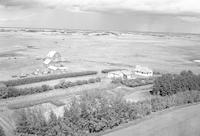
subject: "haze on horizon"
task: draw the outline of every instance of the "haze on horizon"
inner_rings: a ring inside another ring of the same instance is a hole
[[[0,0],[0,26],[5,27],[34,27],[57,28],[80,29],[109,30],[136,31],[170,32],[200,33],[200,0],[28,0]]]

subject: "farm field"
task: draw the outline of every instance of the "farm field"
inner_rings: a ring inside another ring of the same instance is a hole
[[[199,53],[200,35],[184,34],[165,34],[155,33],[139,33],[135,32],[129,33],[121,33],[117,35],[96,35],[92,32],[81,32],[77,31],[71,34],[67,33],[51,32],[25,32],[21,31],[13,32],[0,32],[0,72],[1,80],[7,80],[13,78],[10,76],[22,73],[30,73],[38,69],[43,69],[42,59],[45,57],[50,50],[55,50],[59,52],[66,61],[66,65],[69,72],[74,71],[94,70],[99,71],[108,68],[131,68],[138,64],[147,66],[155,70],[165,72],[179,72],[188,69],[198,73],[200,69],[198,61],[193,61],[200,59]]]
[[[122,129],[103,135],[105,136],[123,136],[121,135],[130,136],[135,136],[133,135],[140,136],[190,136],[199,136],[200,130],[199,131],[200,121],[200,114],[199,116],[200,108],[200,104],[196,104],[198,105],[194,105],[187,107],[181,108],[165,112],[164,111],[161,115],[157,115],[151,118],[141,122],[135,125],[130,126],[126,128]]]
[[[104,90],[111,94],[116,95],[121,94],[127,101],[136,102],[152,98],[149,92],[152,88],[152,84],[135,87],[132,88],[117,84],[112,84],[110,79],[106,78],[107,74],[100,72],[104,69],[133,69],[137,64],[147,66],[157,72],[166,73],[178,73],[183,70],[191,70],[195,73],[200,73],[200,63],[196,60],[200,59],[199,51],[200,49],[200,35],[184,34],[172,34],[168,33],[164,34],[156,33],[140,33],[136,32],[124,33],[119,33],[115,35],[100,35],[93,32],[76,31],[73,33],[45,32],[26,32],[20,31],[4,32],[0,32],[0,81],[15,79],[13,75],[20,75],[21,73],[30,74],[38,69],[42,71],[46,68],[43,64],[43,60],[50,50],[55,50],[61,54],[68,72],[91,71],[98,71],[97,75],[93,75],[76,77],[65,78],[15,86],[17,88],[23,88],[36,87],[44,85],[54,86],[62,80],[73,82],[79,80],[87,80],[91,78],[101,77],[101,82],[94,83],[71,87],[66,89],[56,89],[45,92],[34,94],[9,98],[0,100],[0,123],[4,128],[8,136],[12,136],[15,124],[14,123],[14,112],[19,109],[28,108],[34,108],[41,109],[46,116],[52,111],[58,116],[63,114],[64,108],[70,102],[72,98],[79,96],[83,92],[87,90]],[[162,130],[167,134],[173,135],[178,134],[187,127],[190,127],[186,125],[200,125],[195,121],[200,121],[196,116],[200,109],[200,105],[190,107],[181,109],[164,114],[155,119],[145,121],[142,126],[133,126],[107,135],[115,136],[127,134],[127,135],[148,135],[148,130],[150,135],[160,135]],[[175,119],[180,113],[180,118]],[[133,134],[131,130],[137,130]],[[188,130],[186,134],[192,131]],[[158,126],[158,130],[154,129]],[[176,121],[173,123],[173,118]],[[194,118],[188,118],[192,116]],[[180,120],[184,118],[186,120]],[[158,122],[155,124],[152,122]],[[144,128],[144,134],[142,128]]]

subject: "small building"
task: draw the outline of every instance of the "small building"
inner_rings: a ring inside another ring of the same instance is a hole
[[[57,67],[50,65],[48,68],[48,69],[53,70],[54,70],[54,71],[58,69]]]
[[[48,65],[51,63],[51,59],[48,59],[48,58],[44,60],[43,64]]]
[[[124,70],[120,71],[123,73],[123,78],[130,79],[136,79],[136,77],[134,71],[128,70]]]
[[[136,65],[135,70],[135,75],[144,76],[145,77],[149,77],[153,76],[153,70],[149,69],[151,68],[140,66],[141,65]]]
[[[48,65],[53,65],[53,63],[56,63],[61,61],[61,54],[55,51],[50,51],[45,58],[43,64]]]
[[[124,74],[120,71],[112,71],[114,72],[109,72],[107,76],[107,77],[111,79],[115,79],[119,78],[123,79]]]

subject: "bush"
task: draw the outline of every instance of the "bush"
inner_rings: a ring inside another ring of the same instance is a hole
[[[125,101],[121,96],[114,96],[105,91],[93,90],[95,91],[87,91],[83,93],[79,97],[72,100],[69,107],[65,109],[64,116],[58,118],[53,112],[50,116],[49,120],[46,121],[44,117],[40,112],[30,111],[22,111],[18,120],[17,125],[17,132],[21,134],[32,134],[46,136],[63,135],[80,136],[84,135],[88,135],[92,133],[96,133],[107,130],[136,119],[141,118],[148,115],[152,112],[156,112],[175,106],[191,103],[200,102],[200,91],[191,91],[179,92],[173,95],[163,97],[158,95],[153,97],[152,100],[148,100],[141,102],[134,103]]]
[[[2,127],[0,125],[0,136],[6,136],[4,131]]]
[[[20,89],[12,87],[10,87],[0,88],[0,99],[4,99],[12,97],[16,97],[18,96],[32,94],[44,92],[54,89],[48,85],[43,85],[39,87],[33,87]]]
[[[154,81],[153,90],[150,92],[153,94],[157,94],[163,96],[175,94],[179,92],[181,92],[189,90],[199,90],[200,88],[200,75],[196,75],[194,74],[190,71],[183,71],[179,74],[165,74],[160,77],[159,77]]]
[[[58,79],[63,78],[75,77],[79,76],[94,75],[98,73],[95,71],[85,71],[83,72],[76,72],[70,73],[60,74],[52,75],[42,76],[32,77],[20,79],[14,80],[5,81],[1,82],[3,83],[7,86],[14,86],[27,84],[39,82],[45,81]]]
[[[58,84],[54,86],[55,89],[64,88],[69,88],[70,87],[82,85],[92,83],[101,82],[101,78],[97,77],[99,78],[91,78],[87,80],[79,80],[75,82],[65,81],[63,80]]]
[[[17,97],[17,96],[33,94],[38,93],[45,92],[53,89],[57,89],[61,88],[62,89],[71,87],[75,86],[80,85],[91,83],[99,82],[102,80],[99,78],[92,78],[88,80],[79,80],[75,82],[66,81],[68,82],[64,81],[66,80],[61,80],[60,83],[59,83],[53,87],[52,87],[48,85],[44,85],[37,87],[33,87],[20,89],[12,87],[6,87],[0,88],[0,99],[4,99],[12,97]]]
[[[118,79],[114,79],[113,78],[112,83],[117,84],[122,84],[129,87],[134,87],[141,86],[145,85],[152,84],[154,80],[153,78],[143,78],[131,79],[127,79],[123,80],[120,78],[116,78]]]

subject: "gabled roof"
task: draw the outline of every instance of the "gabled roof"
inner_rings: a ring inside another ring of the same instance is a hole
[[[47,55],[48,58],[51,58],[55,56],[55,54],[60,54],[58,52],[54,51],[50,51]]]
[[[50,59],[45,59],[43,63],[47,65],[51,63],[52,60]]]
[[[150,68],[141,66],[140,65],[136,65],[135,71],[150,72],[153,72]]]

